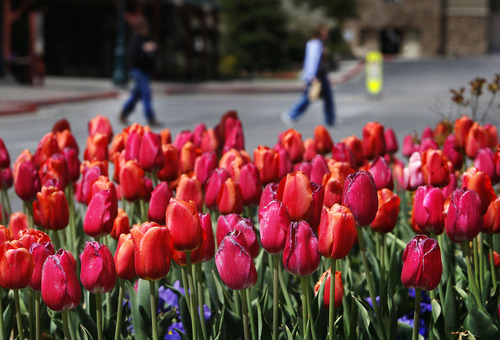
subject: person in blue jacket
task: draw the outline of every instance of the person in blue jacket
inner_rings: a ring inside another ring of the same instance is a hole
[[[157,44],[149,39],[149,33],[150,29],[148,23],[145,19],[141,18],[134,25],[134,33],[129,44],[129,60],[131,68],[130,73],[134,80],[134,86],[131,91],[130,97],[124,105],[120,117],[120,121],[125,124],[129,123],[127,117],[133,112],[138,101],[142,100],[144,108],[144,114],[147,121],[150,126],[156,126],[160,125],[156,118],[152,105],[152,98],[150,84],[150,78],[154,67],[155,53],[157,49]]]
[[[328,36],[329,30],[326,25],[319,25],[314,31],[311,39],[307,42],[305,52],[302,74],[302,79],[306,85],[304,91],[299,99],[289,111],[285,111],[280,118],[288,125],[293,125],[304,113],[310,104],[310,100],[308,94],[312,83],[315,78],[321,83],[321,89],[320,96],[323,100],[324,104],[324,121],[326,125],[332,127],[335,123],[335,110],[332,90],[328,79],[329,61],[328,49],[323,45]]]

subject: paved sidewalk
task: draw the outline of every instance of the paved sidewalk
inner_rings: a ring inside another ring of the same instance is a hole
[[[31,86],[8,82],[0,82],[0,115],[6,115],[36,112],[40,106],[92,100],[99,100],[118,97],[121,93],[128,90],[115,87],[109,79],[46,77],[44,86]],[[193,83],[153,82],[152,87],[155,94],[172,95],[180,94],[225,93],[275,93],[298,92],[304,87],[298,72],[295,77],[284,79],[269,79],[265,78],[259,79],[227,81],[208,81]],[[362,60],[347,60],[341,61],[339,69],[329,75],[332,84],[336,85],[346,82],[361,72],[364,64]]]

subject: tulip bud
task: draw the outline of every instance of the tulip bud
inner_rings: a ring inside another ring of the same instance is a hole
[[[34,264],[32,256],[22,243],[16,240],[12,241],[7,241],[1,244],[0,245],[0,286],[7,289],[20,289],[28,286],[31,280],[34,268]]]
[[[33,243],[37,243],[50,242],[51,240],[49,236],[45,233],[39,230],[29,228],[29,229],[22,230],[18,235],[18,239],[22,244],[22,246],[28,250],[29,250],[31,246]]]
[[[456,142],[456,138],[454,134],[449,134],[451,135],[448,135],[444,142],[443,147],[443,153],[446,157],[448,159],[452,162],[454,169],[455,170],[459,170],[462,168],[463,160],[463,154],[458,147]]]
[[[199,180],[202,185],[205,185],[211,174],[217,167],[218,162],[216,153],[212,151],[213,152],[208,152],[202,153],[200,157],[197,158],[195,162],[194,171],[196,175],[196,179]]]
[[[203,236],[198,213],[195,203],[192,201],[186,201],[172,198],[168,206],[166,212],[166,225],[170,232],[173,244],[173,248],[178,251],[192,251],[198,248],[203,240]]]
[[[334,259],[340,259],[346,257],[351,250],[357,234],[356,229],[356,222],[352,213],[347,207],[335,203],[331,208],[324,206],[321,215],[321,219],[318,230],[318,250],[324,257]]]
[[[4,143],[3,139],[0,138],[0,169],[4,169],[9,167],[10,165],[10,158],[9,153]]]
[[[15,212],[10,215],[9,222],[9,228],[12,239],[18,239],[21,231],[28,228],[28,218],[24,213],[20,212]]]
[[[246,163],[241,169],[240,177],[239,182],[242,194],[242,201],[244,206],[254,205],[258,205],[259,203],[262,192],[262,186],[260,178],[259,171],[255,165],[251,163]]]
[[[109,157],[108,152],[108,147],[109,141],[106,135],[102,133],[98,133],[93,136],[88,136],[86,143],[86,148],[84,152],[84,160],[92,161],[95,160],[108,160]]]
[[[200,181],[193,177],[191,177],[185,174],[182,174],[177,185],[176,192],[176,198],[186,201],[191,201],[195,202],[197,209],[201,211],[203,207],[203,196],[202,185]]]
[[[465,152],[468,157],[472,159],[476,157],[478,150],[488,147],[488,139],[485,129],[476,122],[474,122],[467,134],[465,145]]]
[[[384,126],[377,122],[368,122],[363,128],[363,153],[365,157],[369,159],[374,159],[377,155],[381,156],[386,153],[386,149],[384,131]]]
[[[377,192],[378,198],[378,210],[374,220],[370,225],[373,231],[378,232],[385,233],[392,232],[397,222],[399,214],[400,198],[394,193],[390,190],[385,188]]]
[[[312,188],[309,179],[301,172],[295,172],[289,174],[281,180],[278,188],[277,197],[287,208],[289,214],[292,221],[298,221],[304,218],[308,212],[312,203]]]
[[[260,228],[260,237],[262,246],[269,254],[281,254],[284,249],[286,241],[287,231],[291,221],[286,208],[283,203],[277,200],[273,200],[260,210],[259,216]]]
[[[95,238],[110,234],[113,228],[114,221],[118,213],[118,206],[116,193],[112,190],[101,190],[92,197],[85,216],[83,225],[85,234]]]
[[[263,184],[266,184],[277,180],[279,172],[279,156],[278,152],[265,146],[259,145],[254,151],[254,163],[257,168],[259,172],[260,179]]]
[[[219,190],[225,181],[230,177],[230,173],[226,169],[220,168],[216,168],[211,174],[207,181],[205,185],[205,203],[208,209],[212,210],[216,210],[217,206],[217,198]]]
[[[145,190],[144,170],[140,167],[139,163],[135,160],[129,160],[121,167],[119,175],[119,179],[122,197],[129,201],[134,201],[140,199],[144,196]]]
[[[226,130],[225,140],[223,147],[223,153],[224,153],[232,149],[240,150],[244,150],[244,134],[242,125],[240,120],[236,120],[233,127],[230,130],[228,135]]]
[[[445,218],[444,211],[444,205],[445,197],[439,188],[435,188],[429,185],[421,186],[416,189],[413,206],[413,214],[415,217],[415,222],[424,233],[432,233],[439,236],[444,230],[444,222]]]
[[[81,270],[80,277],[83,287],[92,293],[97,294],[103,294],[112,290],[116,283],[116,275],[114,262],[112,254],[106,246],[95,241],[90,242],[86,242],[81,260]]]
[[[389,165],[382,156],[377,156],[372,162],[368,171],[372,174],[377,190],[382,190],[380,189],[386,188],[393,191],[394,185],[393,177],[392,175],[392,171]]]
[[[37,200],[34,204],[38,204],[38,217],[40,222],[40,226],[46,229],[53,230],[59,230],[63,229],[68,225],[69,219],[69,206],[64,192],[53,186],[49,187],[43,187],[41,191],[37,195]]]
[[[403,172],[405,187],[405,189],[410,190],[414,190],[420,186],[424,184],[421,166],[422,166],[421,156],[419,152],[414,152],[409,159],[408,165],[404,168]]]
[[[171,198],[173,197],[173,193],[169,186],[167,182],[162,182],[156,186],[157,187],[153,190],[149,204],[148,217],[150,221],[153,221],[161,225],[165,225],[165,214],[169,203]]]
[[[235,231],[228,234],[222,241],[215,255],[215,263],[220,276],[223,282],[231,289],[240,290],[252,287],[257,282],[257,272],[252,257],[249,252],[246,240],[243,234],[239,231]]]
[[[416,235],[410,240],[405,249],[403,255],[403,267],[401,275],[402,284],[407,288],[418,288],[426,290],[432,290],[436,288],[441,280],[442,270],[442,266],[440,248],[437,241],[424,235]]]
[[[55,134],[50,132],[43,136],[39,143],[35,152],[34,159],[34,164],[37,169],[52,155],[59,152],[59,146],[58,148],[57,138]]]
[[[394,131],[392,128],[386,128],[384,132],[384,137],[386,146],[386,150],[388,154],[393,154],[397,152],[398,150],[398,141]]]
[[[460,118],[458,118],[455,122],[454,128],[456,140],[456,144],[458,148],[463,150],[465,148],[467,136],[468,136],[468,133],[474,122],[472,119],[464,115]]]
[[[482,229],[483,221],[481,213],[481,199],[477,193],[473,190],[466,189],[455,189],[451,195],[451,199],[447,213],[446,212],[445,225],[446,233],[451,240],[456,243],[468,242],[474,239]]]
[[[310,177],[310,181],[321,185],[323,183],[323,179],[325,175],[326,175],[330,172],[329,169],[328,164],[324,156],[320,155],[315,155],[311,161],[311,163],[312,167]]]
[[[65,148],[61,150],[64,158],[65,159],[68,170],[68,179],[70,183],[73,183],[77,181],[80,176],[80,161],[78,158],[78,151],[72,148]]]
[[[283,264],[286,271],[291,274],[299,276],[307,276],[313,273],[318,268],[320,260],[320,254],[318,250],[318,240],[308,223],[304,221],[292,222],[288,230],[287,240],[283,254]]]
[[[11,241],[12,239],[10,229],[2,225],[0,225],[0,244],[6,241]]]
[[[495,170],[495,162],[494,164],[495,155],[490,148],[484,148],[479,150],[474,161],[474,165],[478,170],[483,172],[490,177],[492,184],[496,184],[500,180],[500,176],[498,176]]]
[[[354,155],[350,148],[345,143],[341,142],[336,144],[335,144],[332,150],[332,160],[334,160],[338,162],[344,162],[349,164],[351,168],[356,168],[356,160]]]
[[[42,271],[44,263],[48,256],[55,254],[53,246],[51,242],[44,242],[42,243],[33,243],[29,250],[33,258],[34,264],[34,269],[31,280],[29,286],[35,291],[41,291],[41,287]]]
[[[277,180],[281,179],[287,175],[288,173],[293,172],[293,164],[286,150],[282,147],[278,150],[277,149],[279,161],[279,167],[278,176]]]
[[[37,171],[33,162],[29,161],[23,161],[16,164],[14,168],[14,185],[16,193],[23,201],[30,201],[35,199],[37,193],[41,188],[41,182],[38,171]]]
[[[114,257],[114,263],[116,272],[116,276],[124,280],[130,280],[136,276],[134,258],[134,246],[132,236],[129,232],[128,234],[121,234],[119,238],[116,250]]]
[[[158,280],[167,275],[170,269],[170,264],[172,256],[172,242],[170,232],[166,227],[161,226],[154,222],[145,222],[138,228],[131,229],[131,233],[134,246],[134,258],[135,270],[139,278],[152,281]]]
[[[99,133],[105,134],[109,142],[110,141],[111,141],[113,137],[113,133],[111,124],[106,116],[100,115],[98,115],[88,121],[88,134],[89,136],[93,136]]]
[[[324,293],[323,298],[324,306],[327,310],[330,305],[330,292],[331,268],[324,272],[318,281],[315,285],[314,290],[316,296],[319,292],[321,285],[324,284]],[[336,271],[335,274],[335,283],[334,281],[335,286],[334,307],[338,308],[341,306],[344,293],[344,288],[342,282],[341,275],[341,271]]]
[[[197,149],[191,141],[186,142],[179,150],[179,161],[180,169],[181,173],[186,173],[194,171],[195,162],[199,155],[200,151],[201,150]]]
[[[422,176],[424,183],[430,185],[440,187],[446,186],[449,182],[450,176],[449,178],[450,171],[448,165],[448,161],[441,150],[428,150],[423,152],[421,156],[421,166]]]
[[[61,151],[67,148],[75,150],[78,155],[79,149],[78,143],[76,139],[69,129],[64,129],[66,130],[58,131],[53,131],[56,135],[57,142],[59,150]]]
[[[304,152],[304,146],[301,134],[293,129],[289,129],[282,134],[281,139],[281,144],[286,151],[292,163],[296,163],[302,161]]]
[[[238,230],[242,232],[246,239],[247,243],[247,247],[252,257],[257,257],[259,250],[259,246],[257,237],[256,233],[254,229],[253,222],[248,218],[243,218],[237,214],[230,214],[226,215],[220,215],[218,219],[216,234],[217,243],[219,246],[224,237],[229,233]]]
[[[76,272],[74,258],[68,251],[61,249],[54,255],[48,256],[44,264],[42,271],[41,288],[42,298],[47,307],[55,311],[71,310],[80,304],[81,294],[81,289]]]
[[[178,150],[171,144],[162,144],[162,151],[164,155],[165,160],[164,167],[158,171],[157,175],[159,180],[164,181],[172,181],[177,179],[180,173],[179,154]]]
[[[369,225],[374,219],[378,209],[378,203],[377,190],[371,173],[367,171],[359,171],[352,174],[348,175],[345,181],[342,196],[342,205],[344,205],[350,209],[358,225],[363,226]]]
[[[304,142],[304,149],[305,149],[303,157],[303,161],[308,162],[310,162],[314,156],[318,155],[318,154],[314,147],[314,143],[313,139],[309,138],[307,138]]]
[[[143,170],[147,172],[156,172],[164,167],[165,159],[162,149],[160,137],[159,135],[150,131],[146,131],[143,135],[139,152],[139,162]]]
[[[477,168],[472,167],[462,174],[462,187],[470,189],[475,191],[479,196],[481,200],[481,214],[485,214],[491,201],[493,201],[496,197],[490,178],[483,172],[478,170]]]
[[[130,223],[129,218],[125,211],[121,208],[118,208],[118,212],[113,224],[113,228],[110,234],[115,240],[118,240],[121,234],[126,234],[130,233]]]
[[[361,140],[357,137],[354,135],[341,139],[342,144],[343,143],[347,145],[353,156],[355,161],[356,167],[362,166],[365,162],[365,158],[363,154],[363,144]]]
[[[314,147],[317,152],[322,155],[326,154],[330,152],[333,146],[333,141],[330,134],[326,128],[322,125],[317,125],[314,130]]]
[[[240,185],[233,180],[232,178],[228,178],[222,185],[218,191],[217,200],[217,206],[221,214],[227,214],[234,213],[238,214],[242,213],[243,209],[242,191]]]

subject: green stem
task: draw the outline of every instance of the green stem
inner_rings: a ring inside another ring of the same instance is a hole
[[[2,188],[2,193],[3,205],[4,209],[7,209],[8,216],[9,215],[13,212],[12,211],[11,205],[7,190],[6,188]],[[4,215],[4,216],[6,220],[4,225],[7,225],[7,214]]]
[[[301,277],[300,280],[301,280],[302,294],[302,313],[303,331],[302,338],[305,339],[307,335],[307,326],[308,310],[307,299],[306,294],[307,296],[307,286],[306,277]]]
[[[0,287],[0,337],[3,338],[5,337],[5,332],[3,316],[4,309],[3,308],[3,294],[4,288],[2,287]]]
[[[463,242],[462,244],[465,258],[468,272],[468,275],[469,283],[471,287],[472,293],[475,299],[479,309],[482,311],[484,310],[481,299],[479,294],[477,285],[475,279],[474,273],[471,265],[471,261],[470,259],[471,255],[471,251],[470,246],[468,242]]]
[[[29,338],[34,340],[35,336],[35,321],[36,317],[35,308],[35,292],[30,289],[29,292]]]
[[[334,323],[335,317],[335,282],[336,266],[336,262],[335,258],[330,260],[331,264],[330,285],[329,314],[329,339],[332,340],[335,338],[335,327]]]
[[[155,281],[149,281],[150,287],[150,302],[151,310],[152,330],[153,340],[158,340],[157,315],[156,304],[156,296],[155,292],[156,290],[155,285]]]
[[[36,324],[36,338],[37,340],[41,339],[42,334],[41,323],[41,292],[35,292],[35,304]]]
[[[117,314],[115,330],[115,335],[114,339],[117,340],[121,339],[120,338],[120,327],[122,323],[123,304],[124,292],[124,280],[118,278],[119,292],[118,302],[117,309]]]
[[[64,337],[65,340],[67,340],[71,339],[71,337],[69,329],[68,315],[68,311],[66,310],[65,310],[61,312],[63,321]]]
[[[24,336],[23,327],[22,323],[20,306],[19,299],[19,293],[18,289],[16,289],[12,291],[14,291],[14,295],[16,312],[17,325],[18,329],[19,337],[20,340],[24,340]]]
[[[146,202],[142,199],[141,198],[139,202],[140,206],[140,211],[141,221],[147,221],[147,211],[145,203]]]
[[[494,262],[494,258],[493,251],[494,247],[493,234],[489,234],[488,236],[489,240],[489,244],[490,244],[489,248],[490,268],[492,277],[493,289],[495,291],[496,291],[497,283],[496,274],[496,270]]]
[[[189,289],[189,295],[191,306],[191,313],[193,332],[193,339],[195,340],[199,337],[201,333],[200,331],[201,329],[197,304],[197,300],[192,271],[191,256],[191,252],[186,252],[186,263],[188,279]]]
[[[248,313],[247,296],[246,289],[242,289],[244,290],[241,290],[241,301],[243,317],[244,335],[244,339],[246,340],[250,340],[249,327]]]
[[[414,340],[418,340],[419,336],[419,332],[420,314],[421,293],[421,289],[416,287],[415,292],[415,302],[414,321],[413,334],[412,339]]]
[[[278,304],[279,302],[279,262],[280,258],[279,255],[272,255],[273,261],[273,334],[272,336],[273,340],[278,340],[279,312]]]
[[[381,270],[382,274],[385,274],[386,270],[386,263],[387,247],[385,237],[385,233],[381,233],[381,258],[380,262]]]
[[[378,304],[376,300],[376,295],[371,276],[370,269],[366,255],[366,248],[363,235],[363,229],[358,225],[357,227],[358,239],[362,261],[364,269],[366,276],[368,287],[369,292],[375,314],[376,317],[381,330],[383,339],[386,339],[384,326]]]
[[[287,284],[285,283],[281,266],[278,266],[278,272],[280,287],[282,292],[285,299],[286,305],[290,308],[292,305],[293,307],[290,296],[288,292]],[[295,316],[295,314],[291,315],[294,316]],[[279,255],[277,255],[278,257],[279,259]]]
[[[187,266],[182,266],[181,269],[181,274],[182,282],[184,290],[187,303],[186,304],[188,308],[189,313],[191,314],[191,304],[189,292],[189,288],[187,272]]]
[[[61,245],[61,244],[58,231],[56,230],[55,229],[52,233],[52,237],[51,237],[54,248],[57,253],[58,249],[60,249]]]
[[[98,333],[98,340],[102,340],[104,339],[103,334],[103,320],[102,301],[102,295],[100,294],[95,294],[96,300],[96,314]]]
[[[478,243],[479,250],[478,248],[479,264],[479,290],[482,298],[484,294],[485,282],[484,283],[485,271],[484,251],[483,240],[483,233],[479,232],[477,239],[479,244]]]
[[[73,254],[78,254],[78,247],[76,239],[76,230],[75,215],[74,198],[73,189],[73,185],[70,183],[67,188],[68,193],[67,198],[69,205],[69,226],[70,230],[71,242],[72,244],[71,249],[73,252]]]
[[[24,202],[25,211],[28,218],[28,227],[30,228],[34,228],[33,209],[33,202],[29,201],[24,201],[23,204]]]
[[[203,338],[203,339],[207,339],[207,334],[205,318],[204,309],[204,303],[203,284],[202,265],[203,264],[199,263],[195,265],[197,275],[196,276],[197,285],[198,303],[201,327]]]
[[[473,246],[473,257],[474,271],[476,283],[478,286],[479,288],[479,273],[480,273],[479,269],[479,265],[478,246],[478,239],[476,238],[472,240]]]
[[[251,299],[250,295],[250,290],[252,288],[249,288],[248,290],[247,288],[247,293],[246,295],[247,299],[246,304],[247,302],[247,311],[249,315],[250,322],[250,326],[252,337],[252,339],[257,339],[257,332],[255,328],[256,324],[252,309]]]

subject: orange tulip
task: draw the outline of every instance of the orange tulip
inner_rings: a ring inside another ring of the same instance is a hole
[[[227,178],[218,191],[217,200],[217,206],[221,214],[228,214],[233,213],[240,214],[243,210],[243,206],[242,193],[240,185],[231,178]]]
[[[196,249],[201,245],[203,238],[203,234],[198,213],[195,202],[173,198],[171,199],[166,211],[166,225],[170,232],[173,245],[173,248],[178,251],[192,251]]]
[[[130,280],[136,276],[135,268],[134,255],[134,245],[131,233],[125,234],[125,233],[120,235],[118,242],[116,251],[114,257],[114,261],[115,265],[116,275],[120,278],[124,280]]]
[[[363,141],[362,139],[363,147],[363,153],[366,159],[373,159],[377,156],[383,156],[386,152],[386,148],[384,132],[384,126],[377,122],[368,122],[363,128]]]
[[[287,152],[292,163],[296,163],[302,161],[304,152],[304,146],[301,134],[293,129],[289,129],[282,134],[281,139],[281,144]]]
[[[69,206],[65,195],[63,191],[53,186],[49,187],[43,187],[41,191],[37,195],[37,201],[34,203],[38,205],[38,217],[40,222],[40,226],[46,229],[53,230],[59,230],[63,229],[68,225],[69,219]]]
[[[259,171],[260,179],[264,185],[273,181],[277,180],[279,172],[279,155],[276,151],[265,146],[259,145],[254,151],[254,164]]]
[[[394,193],[390,190],[385,188],[377,192],[378,198],[378,208],[377,213],[374,220],[370,225],[372,229],[376,232],[386,233],[391,232],[394,228],[397,222],[399,214],[400,198]]]
[[[330,152],[333,146],[333,141],[327,129],[322,125],[319,125],[315,127],[314,132],[314,147],[315,149],[318,153],[323,155]]]
[[[450,177],[450,170],[448,164],[448,160],[441,150],[432,150],[430,149],[422,153],[421,160],[421,169],[424,183],[430,185],[440,187],[445,187],[449,183]]]
[[[299,221],[305,217],[309,211],[312,201],[312,188],[309,179],[301,172],[295,172],[289,174],[280,181],[277,194],[277,199],[281,201],[286,206],[292,221]]]
[[[28,286],[31,280],[34,268],[34,264],[32,256],[22,243],[16,240],[12,241],[8,241],[0,244],[0,286],[7,289],[20,289]]]

